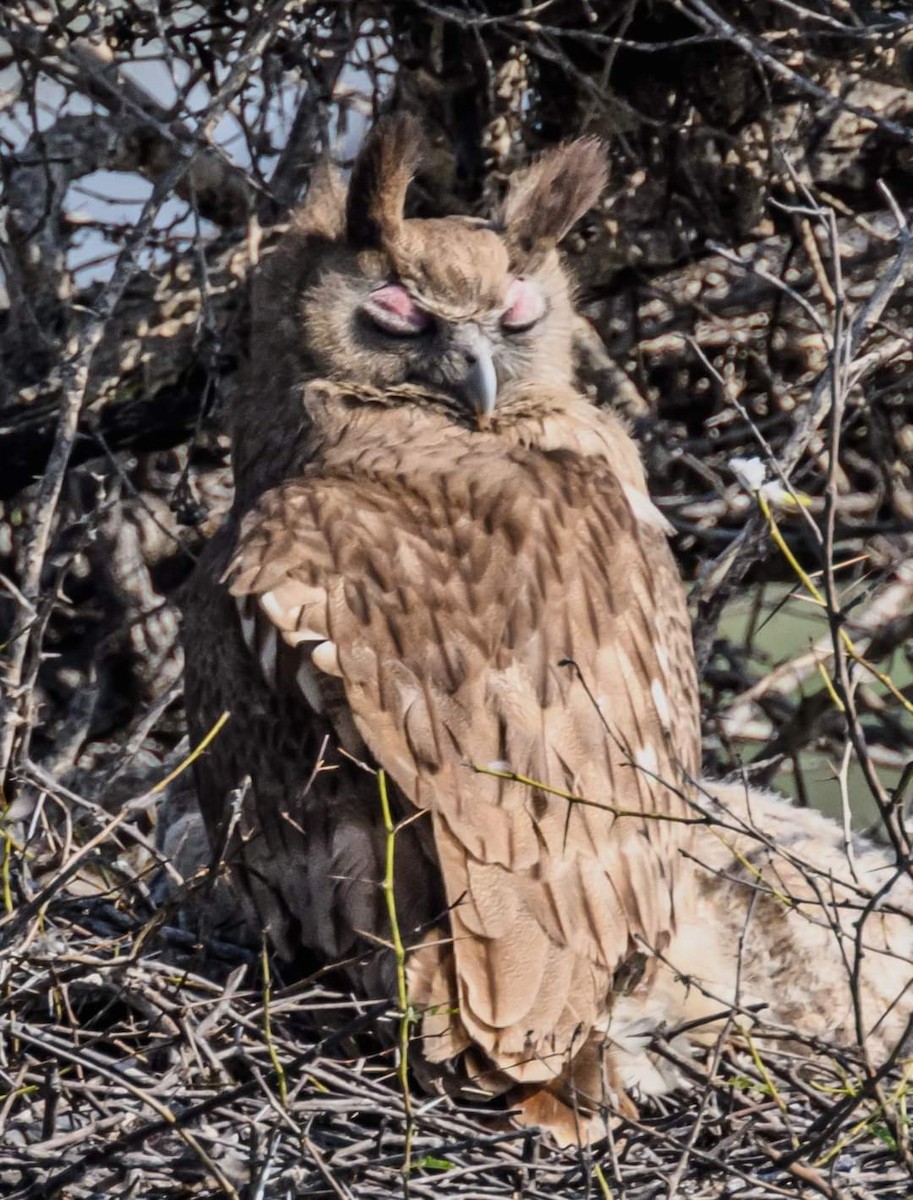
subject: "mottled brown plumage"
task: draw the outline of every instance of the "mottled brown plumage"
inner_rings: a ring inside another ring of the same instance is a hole
[[[493,220],[404,220],[404,194],[420,152],[413,122],[392,117],[376,129],[356,163],[346,204],[332,178],[323,177],[264,271],[255,303],[253,376],[233,417],[238,498],[232,520],[208,549],[189,594],[186,617],[188,714],[197,737],[227,708],[233,719],[197,767],[201,804],[213,840],[224,838],[239,797],[228,847],[235,874],[280,952],[307,948],[325,962],[341,962],[360,991],[393,996],[393,963],[377,940],[390,938],[381,890],[384,844],[377,779],[362,763],[385,769],[399,818],[412,818],[396,835],[396,909],[409,954],[410,997],[424,1014],[419,1060],[425,1074],[476,1074],[491,1088],[551,1086],[558,1099],[571,1083],[596,1101],[616,1084],[603,1074],[598,1050],[618,992],[648,983],[689,896],[679,851],[689,838],[685,794],[700,765],[696,688],[683,592],[632,443],[618,419],[589,405],[572,387],[572,300],[554,244],[595,200],[605,178],[600,151],[590,140],[559,148],[517,180]]]

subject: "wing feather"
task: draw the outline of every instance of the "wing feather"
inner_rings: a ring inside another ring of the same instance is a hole
[[[413,806],[432,810],[435,846],[449,902],[461,1022],[472,1038],[517,1079],[548,1079],[580,1027],[591,1028],[608,1014],[613,975],[635,952],[667,942],[674,924],[677,852],[688,826],[660,819],[683,815],[682,783],[698,771],[696,692],[681,588],[664,536],[626,449],[617,472],[607,457],[499,447],[496,452],[458,455],[439,475],[420,462],[393,475],[317,472],[266,494],[248,521],[227,576],[231,592],[281,633],[284,644],[308,666],[300,687],[313,707],[335,695],[366,747]],[[488,773],[493,762],[540,786]],[[582,805],[555,792],[586,798]]]

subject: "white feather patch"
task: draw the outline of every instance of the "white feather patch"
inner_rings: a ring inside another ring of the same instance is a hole
[[[259,602],[261,606],[266,613],[272,620],[281,625],[286,622],[288,613],[286,608],[279,601],[274,592],[269,591],[259,595]]]
[[[651,746],[647,746],[638,748],[634,755],[634,761],[636,765],[652,775],[657,775],[659,767],[657,754],[655,748]]]
[[[623,489],[634,516],[640,521],[659,530],[664,534],[668,535],[674,532],[674,526],[670,523],[646,494],[630,484],[625,484]]]
[[[670,716],[671,714],[669,701],[665,690],[659,680],[654,679],[651,684],[651,695],[661,722],[665,726],[670,726]]]
[[[342,672],[339,664],[337,647],[334,642],[327,640],[317,645],[312,652],[311,656],[314,667],[327,674],[342,677]]]
[[[670,672],[670,663],[669,656],[663,643],[659,640],[654,643],[654,649],[659,667],[663,675],[667,676]]]

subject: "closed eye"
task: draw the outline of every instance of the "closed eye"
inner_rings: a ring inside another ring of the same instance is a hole
[[[506,298],[508,306],[500,318],[501,327],[508,333],[522,332],[531,328],[544,316],[546,309],[545,300],[539,285],[530,280],[516,278],[509,285]]]
[[[399,284],[386,284],[370,294],[360,307],[360,311],[377,329],[386,334],[398,337],[410,337],[417,336],[430,330],[433,324],[433,318],[416,304],[405,287]]]

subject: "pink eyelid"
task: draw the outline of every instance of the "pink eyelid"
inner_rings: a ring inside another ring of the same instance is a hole
[[[539,286],[528,280],[517,278],[510,283],[506,297],[508,306],[501,318],[501,323],[505,328],[521,330],[531,326],[541,319],[545,311],[545,303]]]
[[[407,335],[421,333],[431,325],[431,317],[416,305],[404,286],[397,284],[387,284],[372,292],[361,308],[380,327],[390,333]]]

